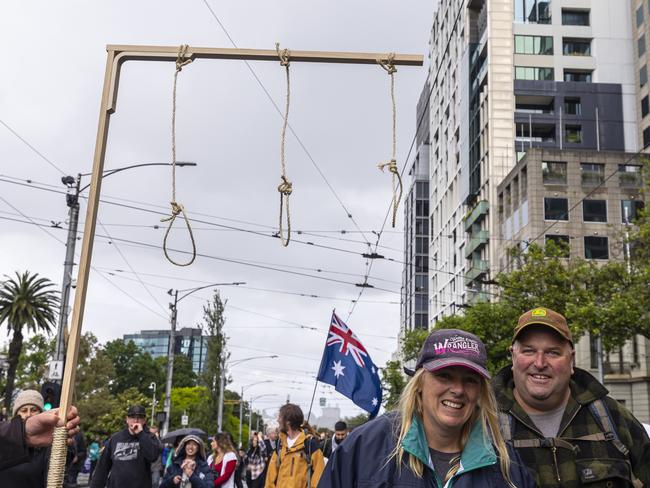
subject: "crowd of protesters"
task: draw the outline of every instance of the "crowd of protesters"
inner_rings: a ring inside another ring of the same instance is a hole
[[[147,427],[145,408],[137,404],[127,408],[124,428],[107,439],[83,439],[75,406],[70,408],[65,426],[69,435],[64,488],[75,488],[81,467],[90,468],[90,488],[348,488],[357,486],[380,487],[480,487],[503,488],[607,486],[638,487],[650,486],[650,438],[639,421],[587,372],[573,366],[573,337],[564,317],[549,309],[537,308],[522,315],[512,334],[512,364],[491,377],[487,369],[487,350],[479,337],[459,329],[438,329],[431,332],[423,345],[414,370],[404,371],[411,377],[401,395],[398,408],[355,429],[350,435],[344,421],[337,422],[332,437],[320,435],[309,426],[299,406],[288,403],[279,408],[278,423],[263,432],[252,432],[246,450],[236,445],[230,433],[221,432],[206,440],[195,434],[178,436],[164,447],[156,427]],[[26,390],[16,395],[11,418],[0,423],[0,487],[45,488],[54,425],[62,423],[57,411],[44,412],[43,398],[38,391]]]

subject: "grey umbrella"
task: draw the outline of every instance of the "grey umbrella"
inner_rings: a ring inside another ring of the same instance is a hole
[[[183,428],[172,431],[168,433],[162,438],[162,442],[174,442],[176,438],[180,437],[184,437],[188,435],[194,435],[203,438],[207,438],[207,434],[203,430],[196,428]]]

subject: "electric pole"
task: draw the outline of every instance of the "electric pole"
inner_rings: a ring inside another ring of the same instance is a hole
[[[165,418],[162,431],[163,436],[167,434],[169,428],[169,424],[171,405],[171,395],[173,372],[173,368],[175,349],[175,337],[177,313],[178,294],[178,290],[174,290],[173,295],[171,289],[167,292],[174,297],[174,302],[169,304],[171,311],[171,326],[169,338],[167,364],[167,373],[165,395],[164,406]]]

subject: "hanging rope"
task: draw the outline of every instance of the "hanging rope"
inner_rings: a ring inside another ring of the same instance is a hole
[[[280,194],[279,236],[284,247],[288,247],[291,237],[291,225],[289,199],[292,192],[292,184],[288,179],[286,175],[286,164],[285,153],[286,133],[288,122],[290,103],[290,51],[287,49],[280,50],[280,45],[276,42],[276,50],[280,59],[280,64],[285,67],[286,73],[286,101],[284,119],[281,135],[280,153],[281,165],[281,182],[277,189]],[[283,228],[283,211],[286,206],[286,214],[287,234],[285,239]]]
[[[63,486],[63,481],[65,473],[65,469],[67,452],[67,444],[68,434],[67,429],[63,426],[58,426],[54,428],[52,445],[47,478],[47,487],[59,487]]]
[[[395,53],[390,53],[386,60],[378,59],[377,63],[387,72],[390,77],[390,90],[392,106],[392,156],[390,161],[379,164],[378,167],[382,172],[386,166],[392,174],[393,205],[392,222],[393,229],[396,224],[397,213],[403,190],[401,177],[397,168],[396,151],[396,144],[397,140],[396,131],[396,106],[394,85],[395,87],[394,75],[397,70],[394,63]]]
[[[176,111],[177,83],[178,75],[182,70],[183,67],[192,62],[192,59],[187,57],[188,44],[179,46],[178,56],[176,62],[176,69],[174,75],[172,105],[172,183],[171,216],[161,219],[161,222],[170,222],[164,237],[163,248],[165,256],[172,264],[179,266],[188,266],[192,264],[196,258],[196,246],[192,230],[184,208],[181,204],[176,201]],[[183,263],[179,263],[173,260],[168,253],[167,246],[167,240],[176,218],[181,213],[183,217],[192,243],[192,258],[187,262]]]

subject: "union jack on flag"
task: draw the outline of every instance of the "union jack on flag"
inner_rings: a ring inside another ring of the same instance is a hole
[[[333,312],[327,342],[327,346],[331,346],[336,344],[340,344],[339,352],[347,356],[348,352],[351,354],[355,362],[359,367],[364,368],[365,363],[363,358],[368,356],[368,353],[357,337],[343,321]]]
[[[361,343],[359,339],[352,331],[337,315],[333,312],[317,380],[334,386],[336,391],[351,399],[358,406],[370,413],[371,418],[377,415],[381,406],[382,392],[378,369],[372,361],[366,349]]]

